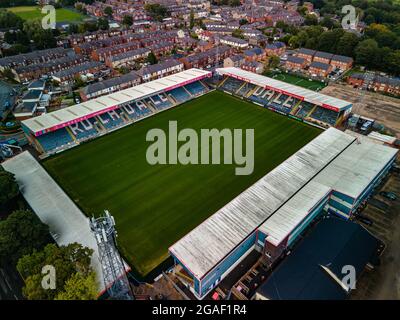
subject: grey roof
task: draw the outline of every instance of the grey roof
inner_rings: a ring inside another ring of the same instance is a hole
[[[54,74],[53,76],[59,78],[71,76],[81,72],[87,71],[91,69],[99,67],[103,65],[103,63],[96,61],[90,61],[67,69],[65,70],[60,71]]]
[[[182,63],[179,61],[174,59],[170,59],[163,62],[156,64],[147,66],[142,68],[139,72],[139,74],[143,76],[147,74],[150,74],[167,69],[172,67],[181,65]]]
[[[147,53],[147,54],[151,52],[149,49],[145,48],[137,48],[139,49],[132,50],[118,54],[110,56],[108,59],[113,62],[121,60],[139,55],[143,55]]]
[[[309,55],[313,56],[316,52],[317,51],[305,48],[300,48],[299,50],[298,48],[298,53],[305,54],[305,55]]]
[[[40,96],[42,95],[42,91],[40,90],[31,90],[27,92],[22,98],[23,102],[25,100],[35,100],[33,99],[39,100]]]
[[[328,59],[331,59],[333,55],[334,54],[326,52],[318,51],[317,51],[314,56],[314,58],[317,57]]]
[[[170,248],[170,252],[176,257],[199,279],[203,277],[255,230],[259,227],[283,205],[294,196],[320,171],[356,139],[336,129],[331,128],[324,132],[288,159],[218,211],[212,216],[181,239]]]
[[[113,87],[138,80],[141,77],[135,72],[133,71],[129,73],[118,77],[117,77],[98,82],[89,85],[84,88],[83,90],[85,94],[90,94],[94,93]]]
[[[328,70],[331,66],[328,64],[315,61],[314,61],[310,64],[310,68],[312,67],[324,70]]]
[[[297,64],[303,64],[306,60],[303,58],[295,56],[288,56],[287,61],[288,62],[294,63]]]
[[[337,55],[333,55],[332,58],[333,61],[338,61],[348,63],[353,61],[353,58],[347,56]]]

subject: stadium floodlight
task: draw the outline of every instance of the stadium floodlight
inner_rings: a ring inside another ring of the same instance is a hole
[[[123,260],[122,260],[116,247],[116,239],[115,220],[106,209],[104,215],[97,218],[93,217],[90,220],[90,227],[95,236],[99,252],[99,257],[102,267],[104,284],[111,299],[120,300],[133,300],[134,298],[126,273]]]

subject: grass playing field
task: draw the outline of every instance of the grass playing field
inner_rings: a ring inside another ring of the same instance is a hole
[[[272,73],[268,76],[278,80],[292,84],[309,89],[314,91],[318,91],[322,89],[327,85],[319,81],[305,79],[301,77],[295,75],[284,73]]]
[[[39,19],[45,16],[45,14],[42,14],[40,8],[36,6],[23,6],[19,7],[11,7],[6,9],[11,11],[24,20],[30,20]],[[77,12],[64,8],[56,9],[56,22],[75,22],[83,20],[84,16]]]
[[[318,135],[320,130],[219,92],[213,92],[202,97],[144,120],[51,158],[44,162],[45,167],[87,215],[98,214],[105,209],[110,210],[116,221],[119,246],[126,260],[144,276],[168,257],[167,249],[171,245],[303,146]],[[235,165],[149,165],[146,160],[146,151],[150,143],[145,140],[146,133],[153,128],[160,128],[167,131],[169,120],[177,120],[178,129],[191,128],[198,130],[202,128],[230,128],[255,129],[255,164],[253,174],[248,176],[235,176]]]

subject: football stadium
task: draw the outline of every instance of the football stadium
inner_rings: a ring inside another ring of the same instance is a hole
[[[23,129],[32,146],[38,151],[44,168],[86,216],[99,215],[106,209],[115,217],[118,234],[118,246],[126,262],[144,276],[158,266],[170,255],[174,260],[176,273],[197,299],[202,299],[214,288],[253,250],[261,252],[272,265],[286,248],[294,245],[302,233],[316,217],[327,213],[349,220],[389,171],[396,157],[397,150],[351,136],[337,129],[351,112],[351,103],[297,86],[235,68],[216,69],[216,74],[198,69],[191,69],[34,118],[23,121]],[[177,121],[180,128],[251,129],[255,132],[254,172],[247,176],[235,176],[233,165],[149,165],[146,160],[146,134],[150,129],[159,128],[166,131],[170,120]],[[57,206],[57,202],[48,195],[47,199]]]

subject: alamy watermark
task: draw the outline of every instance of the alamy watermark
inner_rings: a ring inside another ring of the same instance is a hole
[[[55,290],[56,288],[56,270],[54,266],[50,265],[46,265],[42,268],[41,272],[43,276],[44,275],[42,278],[41,285],[44,290]]]
[[[194,165],[203,164],[236,164],[235,175],[251,175],[254,169],[254,129],[224,129],[220,130],[216,129],[200,129],[200,136],[195,129],[186,128],[178,131],[177,121],[169,121],[168,133],[161,129],[157,128],[148,131],[146,137],[146,141],[153,142],[148,148],[146,154],[147,162],[152,165],[161,164],[161,165],[170,164]],[[245,145],[242,143],[245,139]],[[223,145],[223,153],[221,150]],[[221,160],[221,153],[223,154]]]
[[[42,28],[45,30],[51,29],[55,29],[56,27],[56,10],[54,6],[52,5],[46,5],[42,7],[41,12],[43,14],[45,14],[41,21]]]
[[[356,9],[354,6],[350,5],[346,5],[342,7],[342,11],[340,11],[344,14],[346,14],[343,18],[341,22],[342,28],[346,30],[356,30],[358,24],[359,18],[357,15]]]

